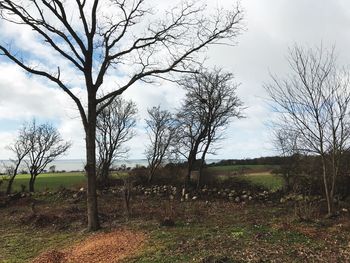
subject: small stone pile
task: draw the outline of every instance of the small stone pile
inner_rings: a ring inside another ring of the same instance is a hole
[[[138,186],[137,185],[136,190],[137,192],[143,194],[147,196],[160,196],[165,197],[163,196],[168,196],[172,195],[173,196],[177,195],[178,191],[177,187],[169,185],[161,185],[163,186],[156,185],[148,187]]]

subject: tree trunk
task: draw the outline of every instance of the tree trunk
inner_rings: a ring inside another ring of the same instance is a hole
[[[331,186],[330,195],[333,205],[333,200],[334,194],[336,190],[336,182],[338,174],[339,160],[340,156],[339,155],[337,159],[337,157],[336,153],[333,149],[332,164],[332,169]],[[334,140],[335,142],[335,139]],[[333,209],[333,206],[332,207]]]
[[[191,174],[192,170],[192,166],[189,162],[187,169],[187,173],[185,179],[185,188],[187,189],[189,187],[190,183]]]
[[[109,185],[109,171],[110,165],[104,162],[101,165],[99,173],[98,171],[97,179],[99,187],[105,187]]]
[[[12,188],[13,183],[15,178],[17,175],[19,166],[23,158],[19,158],[19,161],[17,163],[13,172],[13,174],[10,179],[8,183],[7,190],[6,189],[6,194],[11,194]]]
[[[35,179],[35,175],[31,175],[29,183],[29,192],[32,192],[30,193],[34,192],[34,187]]]
[[[7,195],[11,194],[12,188],[13,183],[16,176],[17,175],[12,175],[8,183],[7,189],[6,192]]]
[[[287,193],[291,191],[291,183],[290,181],[291,177],[289,172],[287,171],[285,176],[284,177],[285,183],[284,187],[284,191]],[[291,168],[286,168],[289,169]]]
[[[131,195],[132,183],[128,180],[130,179],[125,179],[124,182],[124,200],[126,208],[127,216],[128,220],[131,214],[130,205],[130,201]]]
[[[200,188],[201,184],[203,171],[205,158],[205,154],[203,153],[200,164],[198,177],[197,180],[197,191]]]
[[[154,163],[153,162],[150,166],[149,174],[148,179],[148,183],[152,183],[156,169],[157,169],[157,165]]]
[[[148,181],[149,184],[152,183],[153,179],[154,173],[153,167],[151,167],[149,172]]]
[[[195,162],[196,158],[195,159],[195,154],[192,153],[194,152],[190,152],[188,160],[187,172],[185,180],[185,188],[188,188],[190,184],[191,178],[191,173],[193,169],[193,166]]]
[[[206,157],[206,153],[208,152],[209,147],[211,143],[211,139],[209,136],[207,144],[202,154],[199,170],[199,174],[197,180],[197,188],[198,190],[201,185],[201,182],[203,170],[205,158]]]
[[[95,143],[96,135],[96,103],[95,94],[89,94],[88,111],[88,123],[86,128],[85,126],[86,140],[86,165],[85,169],[87,174],[88,179],[87,186],[87,205],[88,227],[88,231],[94,231],[99,229],[100,227],[98,216],[97,196],[96,191],[96,141]]]
[[[326,198],[327,204],[327,213],[328,211],[327,217],[328,217],[332,216],[333,212],[333,195],[332,197],[329,191],[327,177],[326,166],[325,161],[323,156],[322,158],[322,165],[323,179],[325,191]]]
[[[207,133],[203,131],[195,143],[192,150],[190,151],[188,159],[188,169],[187,174],[185,180],[185,188],[189,186],[191,177],[191,173],[195,164],[199,146],[202,141],[201,138]]]
[[[110,176],[109,171],[110,173],[110,167],[111,167],[110,163],[106,163],[103,168],[103,181],[105,185],[108,185]]]

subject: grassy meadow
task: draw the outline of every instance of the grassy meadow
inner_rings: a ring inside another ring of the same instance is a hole
[[[247,181],[255,185],[262,186],[270,190],[277,190],[281,188],[283,184],[283,179],[270,173],[274,166],[262,165],[231,165],[229,166],[217,166],[208,168],[208,172],[213,172],[216,176],[224,178],[228,176],[235,176],[240,179]],[[60,188],[75,189],[85,186],[86,182],[86,178],[83,172],[66,172],[64,173],[45,173],[38,175],[35,184],[35,191],[41,192],[42,191],[54,191],[60,189]],[[23,185],[27,191],[30,175],[28,174],[21,174],[17,175],[13,185],[13,191],[21,191]],[[119,173],[121,172],[113,174],[114,177],[119,178],[127,176],[127,173]],[[0,186],[0,192],[5,190],[7,184],[6,181]],[[243,169],[245,173],[236,173],[237,171],[241,171]]]
[[[49,190],[53,191],[63,187],[69,189],[73,188],[74,189],[85,185],[86,181],[86,178],[82,172],[67,172],[63,173],[44,173],[37,176],[35,183],[35,191],[39,192]],[[24,185],[27,191],[29,182],[30,176],[29,174],[20,174],[17,175],[13,184],[13,191],[21,191],[22,187],[20,186]],[[6,180],[0,187],[0,191],[4,191],[7,185]]]
[[[246,181],[254,185],[261,186],[269,190],[274,191],[281,189],[283,186],[283,179],[279,176],[272,173],[272,170],[278,166],[268,165],[228,165],[226,166],[217,166],[209,167],[208,171],[223,179],[227,179],[229,177],[235,177],[242,180]]]
[[[261,186],[269,190],[274,191],[281,189],[283,186],[283,180],[280,176],[265,172],[261,172],[263,173],[253,173],[245,175],[238,176],[241,180],[246,180],[255,185]]]

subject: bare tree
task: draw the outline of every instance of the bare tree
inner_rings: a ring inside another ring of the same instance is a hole
[[[190,105],[185,103],[177,114],[177,118],[179,122],[179,127],[177,137],[177,150],[178,154],[183,156],[187,162],[187,171],[185,179],[185,189],[190,183],[191,174],[194,168],[197,159],[197,155],[201,150],[201,145],[205,140],[207,131],[205,127],[198,117],[198,116],[194,115],[195,112],[191,112]]]
[[[135,103],[131,101],[127,101],[118,97],[99,114],[97,118],[97,134],[96,139],[98,150],[98,180],[101,185],[108,185],[109,173],[111,166],[116,159],[126,157],[128,150],[128,148],[124,146],[126,142],[130,140],[135,134],[133,130],[136,124],[136,120],[135,117],[137,113],[137,108]]]
[[[231,10],[217,10],[215,14],[206,12],[206,8],[198,1],[189,2],[183,1],[177,7],[167,9],[164,15],[158,13],[159,20],[153,18],[157,16],[151,9],[146,7],[146,0],[125,1],[95,0],[62,1],[58,0],[0,0],[0,13],[5,27],[9,23],[13,23],[33,31],[40,40],[60,58],[51,63],[39,63],[48,59],[46,54],[35,60],[38,55],[31,49],[21,48],[18,44],[19,50],[14,50],[15,45],[8,45],[13,39],[4,39],[0,45],[0,54],[5,56],[31,74],[42,76],[60,87],[76,104],[80,114],[86,135],[86,170],[88,178],[87,197],[88,230],[95,230],[99,228],[97,199],[96,192],[96,156],[95,152],[96,118],[115,98],[139,80],[152,81],[152,77],[160,77],[167,73],[188,71],[197,60],[196,54],[205,47],[211,44],[225,43],[225,39],[233,40],[241,31],[242,12],[240,8],[236,7]],[[73,71],[75,76],[74,81],[82,80],[81,87],[85,87],[87,94],[87,109],[83,104],[81,99],[72,90],[71,76]],[[124,75],[124,78],[107,92],[103,92],[105,78],[107,74]]]
[[[7,187],[6,194],[10,194],[12,189],[12,186],[21,164],[24,158],[26,157],[30,150],[27,138],[24,132],[24,128],[22,128],[19,132],[19,134],[15,142],[11,145],[7,147],[8,149],[14,153],[15,157],[15,158],[10,160],[12,164],[11,165],[11,169],[8,169],[9,176],[10,176]]]
[[[237,84],[232,82],[233,77],[231,73],[226,73],[218,69],[211,71],[203,70],[198,74],[193,74],[189,77],[184,78],[181,85],[187,92],[179,117],[183,133],[181,136],[187,157],[188,164],[187,181],[189,181],[192,169],[199,153],[201,153],[199,168],[199,174],[197,183],[197,187],[200,187],[201,177],[206,155],[210,149],[215,153],[215,149],[211,148],[217,142],[222,139],[223,133],[232,118],[242,118],[243,105],[236,93]]]
[[[51,173],[55,173],[56,171],[56,165],[53,165],[49,167],[50,174]]]
[[[285,182],[284,189],[287,192],[296,189],[292,189],[296,186],[295,181],[301,173],[300,164],[300,159],[302,158],[302,154],[299,151],[300,147],[297,145],[298,141],[298,134],[292,133],[288,130],[276,129],[273,134],[274,138],[274,145],[276,149],[279,153],[282,158],[282,162],[279,168],[275,171],[282,176]]]
[[[348,72],[343,70],[338,69],[334,55],[334,50],[326,50],[321,47],[315,50],[310,49],[306,49],[296,46],[290,50],[289,62],[293,73],[288,77],[282,80],[272,75],[272,83],[266,85],[266,89],[274,104],[276,111],[280,113],[280,119],[278,123],[278,129],[282,129],[292,134],[297,134],[297,141],[295,145],[300,152],[319,156],[323,182],[329,217],[333,212],[333,200],[336,189],[336,180],[339,174],[339,169],[343,154],[349,148],[350,128],[350,77]]]
[[[148,163],[149,169],[150,169],[149,174],[148,181],[151,182],[157,169],[162,165],[164,159],[171,159],[171,147],[174,142],[177,130],[176,122],[173,116],[169,111],[165,110],[161,110],[160,106],[148,109],[148,119],[146,119],[146,127],[150,143],[147,147],[145,152]]]
[[[33,121],[24,125],[21,131],[22,136],[25,138],[26,145],[22,145],[28,150],[28,155],[27,153],[28,160],[25,160],[30,174],[29,187],[29,192],[34,192],[34,186],[37,176],[43,172],[48,164],[55,160],[58,157],[66,152],[71,146],[71,142],[65,142],[61,137],[58,131],[51,124],[47,123],[38,125],[34,119]]]

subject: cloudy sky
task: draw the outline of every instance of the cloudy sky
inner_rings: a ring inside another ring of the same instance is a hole
[[[208,58],[206,66],[219,66],[235,74],[236,82],[240,83],[238,94],[246,106],[245,119],[235,120],[226,132],[226,138],[217,154],[214,158],[243,158],[264,156],[276,154],[271,143],[271,131],[267,127],[272,115],[267,104],[263,84],[269,82],[269,72],[284,76],[289,72],[287,61],[288,48],[296,44],[315,48],[321,44],[325,47],[335,46],[339,64],[349,67],[350,61],[350,0],[241,0],[241,4],[245,11],[245,31],[238,37],[236,46],[219,46],[211,47],[206,54]],[[85,157],[84,134],[79,115],[75,106],[65,94],[53,85],[38,77],[28,75],[4,57],[0,57],[0,159],[8,159],[10,154],[5,148],[16,137],[16,132],[22,123],[35,117],[40,121],[50,121],[58,128],[63,137],[72,141],[74,146],[64,158],[75,159]],[[184,93],[180,88],[171,83],[161,82],[156,85],[149,85],[138,83],[125,91],[124,98],[135,100],[139,109],[137,128],[137,135],[129,143],[130,150],[129,158],[134,159],[144,158],[144,146],[148,143],[144,128],[146,108],[160,104],[164,107],[173,110],[178,106]],[[34,33],[0,22],[0,43],[8,43],[8,38],[16,41],[10,44],[29,50],[34,50],[34,56],[46,58],[40,62],[49,63],[60,59],[35,38]],[[208,0],[209,3],[229,8],[233,0]],[[80,80],[71,77],[75,93],[84,92],[79,85]]]

